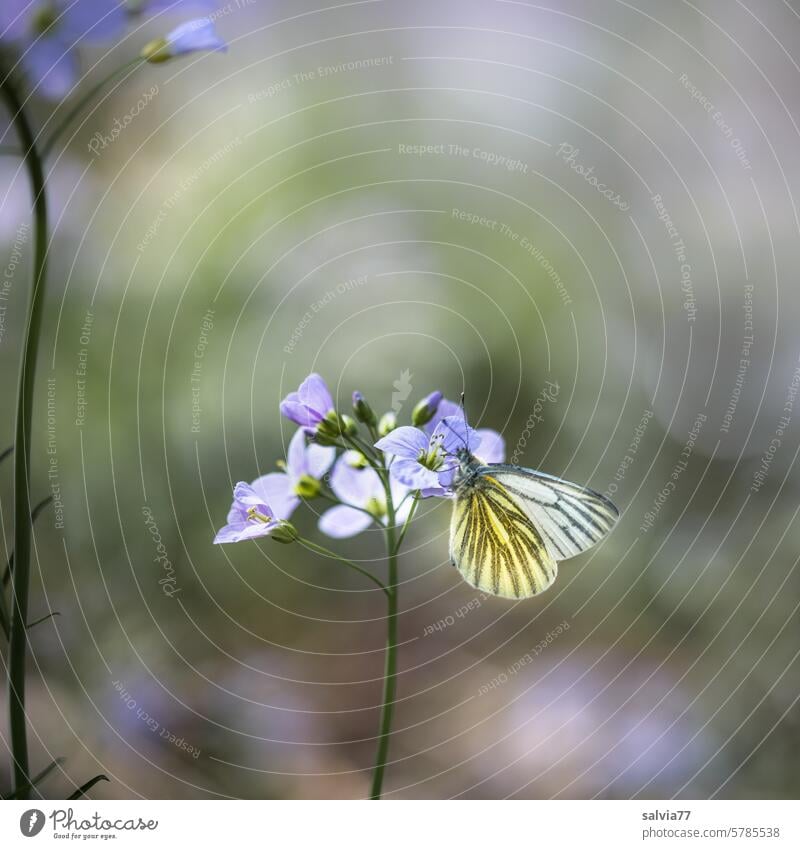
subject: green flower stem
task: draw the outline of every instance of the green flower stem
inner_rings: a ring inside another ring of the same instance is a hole
[[[419,490],[416,490],[413,495],[413,500],[407,517],[401,530],[396,543],[395,553],[398,553],[411,522],[419,502],[420,498],[420,494]]]
[[[383,468],[378,457],[376,449],[372,446],[365,442],[359,436],[349,436],[343,433],[343,439],[355,450],[362,454],[367,460],[373,468],[380,472]]]
[[[360,448],[361,452],[366,456],[371,456],[372,458],[377,460],[377,451],[374,446],[363,440],[360,437],[356,437],[356,443]]]
[[[28,790],[44,781],[55,769],[60,767],[64,764],[65,760],[64,758],[58,758],[53,761],[44,769],[39,773],[25,786]],[[6,797],[2,797],[6,800],[15,799],[19,798],[19,790],[18,790]]]
[[[299,537],[297,541],[316,552],[339,561],[358,572],[369,579],[375,584],[389,597],[390,591],[383,582],[367,570],[361,567],[349,560],[324,547],[317,544],[305,538]]]
[[[388,559],[388,574],[387,637],[385,662],[383,696],[378,745],[370,795],[370,799],[377,800],[381,799],[384,773],[387,761],[396,693],[397,675],[398,609],[398,574],[396,528],[396,514],[393,502],[390,483],[384,467],[381,477],[386,494],[387,516],[386,539]]]
[[[31,184],[34,224],[34,273],[29,315],[24,334],[17,403],[14,463],[14,567],[12,579],[12,607],[8,669],[9,699],[9,726],[14,782],[18,798],[27,799],[30,787],[25,704],[25,675],[27,644],[27,622],[32,526],[30,490],[30,440],[37,354],[44,309],[48,230],[45,181],[41,157],[35,146],[35,138],[21,101],[8,73],[0,69],[0,92],[17,132]]]
[[[46,158],[52,151],[59,138],[85,108],[105,87],[118,78],[144,64],[147,60],[138,56],[136,58],[124,64],[105,77],[83,95],[58,124],[41,147],[41,158]]]
[[[14,553],[12,549],[2,577],[2,586],[3,590],[7,587],[11,580],[13,574],[14,564]],[[41,513],[52,501],[52,496],[49,496],[40,502],[36,506],[31,513],[31,525],[35,524],[36,520]]]

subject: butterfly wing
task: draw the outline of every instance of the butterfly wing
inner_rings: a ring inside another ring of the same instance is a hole
[[[485,592],[509,598],[525,598],[541,593],[554,582],[557,572],[557,567],[541,533],[521,505],[491,475],[480,475],[470,487],[463,487],[456,492],[451,522],[450,545],[450,558],[467,582]]]
[[[592,490],[546,474],[519,467],[498,464],[484,467],[484,477],[495,481],[519,506],[538,530],[551,557],[558,561],[570,558],[592,547],[610,532],[619,517],[619,511],[607,498]]]

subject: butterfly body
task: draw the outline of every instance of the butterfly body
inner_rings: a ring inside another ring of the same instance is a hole
[[[556,578],[558,561],[574,556],[598,542],[611,530],[619,515],[615,506],[599,493],[540,472],[510,464],[484,464],[465,448],[456,452],[457,468],[453,481],[454,502],[450,536],[450,559],[470,584],[486,592],[509,598],[524,598],[539,594],[548,588]]]

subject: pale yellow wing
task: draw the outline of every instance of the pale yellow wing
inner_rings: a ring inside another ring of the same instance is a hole
[[[547,548],[541,534],[524,510],[493,477],[484,474],[479,485],[467,488],[456,494],[451,522],[450,545],[451,560],[469,584],[485,592],[508,598],[525,598],[541,593],[553,583],[557,574],[557,565]]]

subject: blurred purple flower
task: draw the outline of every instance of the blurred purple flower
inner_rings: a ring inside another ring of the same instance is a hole
[[[430,435],[418,428],[407,426],[398,428],[378,441],[374,446],[393,457],[390,467],[391,476],[412,489],[419,489],[423,497],[447,495],[447,489],[451,486],[457,463],[454,456],[458,450],[466,448],[471,451],[479,444],[476,432],[466,424],[463,415],[442,418]]]
[[[188,21],[171,30],[165,37],[166,45],[165,50],[170,58],[200,51],[227,51],[227,46],[217,33],[213,21],[207,17]]]
[[[234,489],[234,500],[227,518],[227,523],[217,534],[214,540],[215,544],[236,542],[269,535],[280,526],[280,522],[275,516],[271,508],[263,496],[251,485],[244,482],[238,482]]]
[[[287,418],[300,426],[310,435],[315,434],[319,424],[334,407],[332,397],[323,379],[317,373],[312,373],[303,382],[297,391],[289,394],[280,404],[280,412]]]
[[[483,428],[474,430],[478,438],[473,454],[484,463],[503,463],[505,459],[505,443],[503,438],[498,432],[491,429]],[[440,402],[434,415],[424,428],[426,433],[432,434],[442,419],[452,416],[458,416],[464,419],[464,413],[461,405],[443,397]]]
[[[320,531],[333,538],[347,538],[366,530],[374,519],[385,525],[387,521],[386,493],[379,476],[371,467],[357,468],[351,464],[358,461],[357,452],[347,451],[338,460],[331,475],[331,487],[336,496],[344,503],[331,508],[322,515],[318,524]],[[392,477],[390,484],[392,499],[396,509],[395,521],[401,523],[407,518],[412,502],[406,497],[411,490]]]
[[[306,443],[306,433],[300,428],[295,434],[289,444],[285,471],[269,473],[254,481],[252,486],[270,505],[276,518],[285,520],[289,518],[299,504],[302,497],[311,498],[318,494],[320,489],[320,481],[333,462],[336,452],[335,448]]]
[[[0,7],[0,40],[13,43],[21,53],[21,64],[32,86],[43,96],[57,100],[67,94],[79,77],[79,67],[75,48],[81,43],[92,44],[106,42],[119,36],[124,28],[127,16],[125,5],[117,0],[2,0]]]

